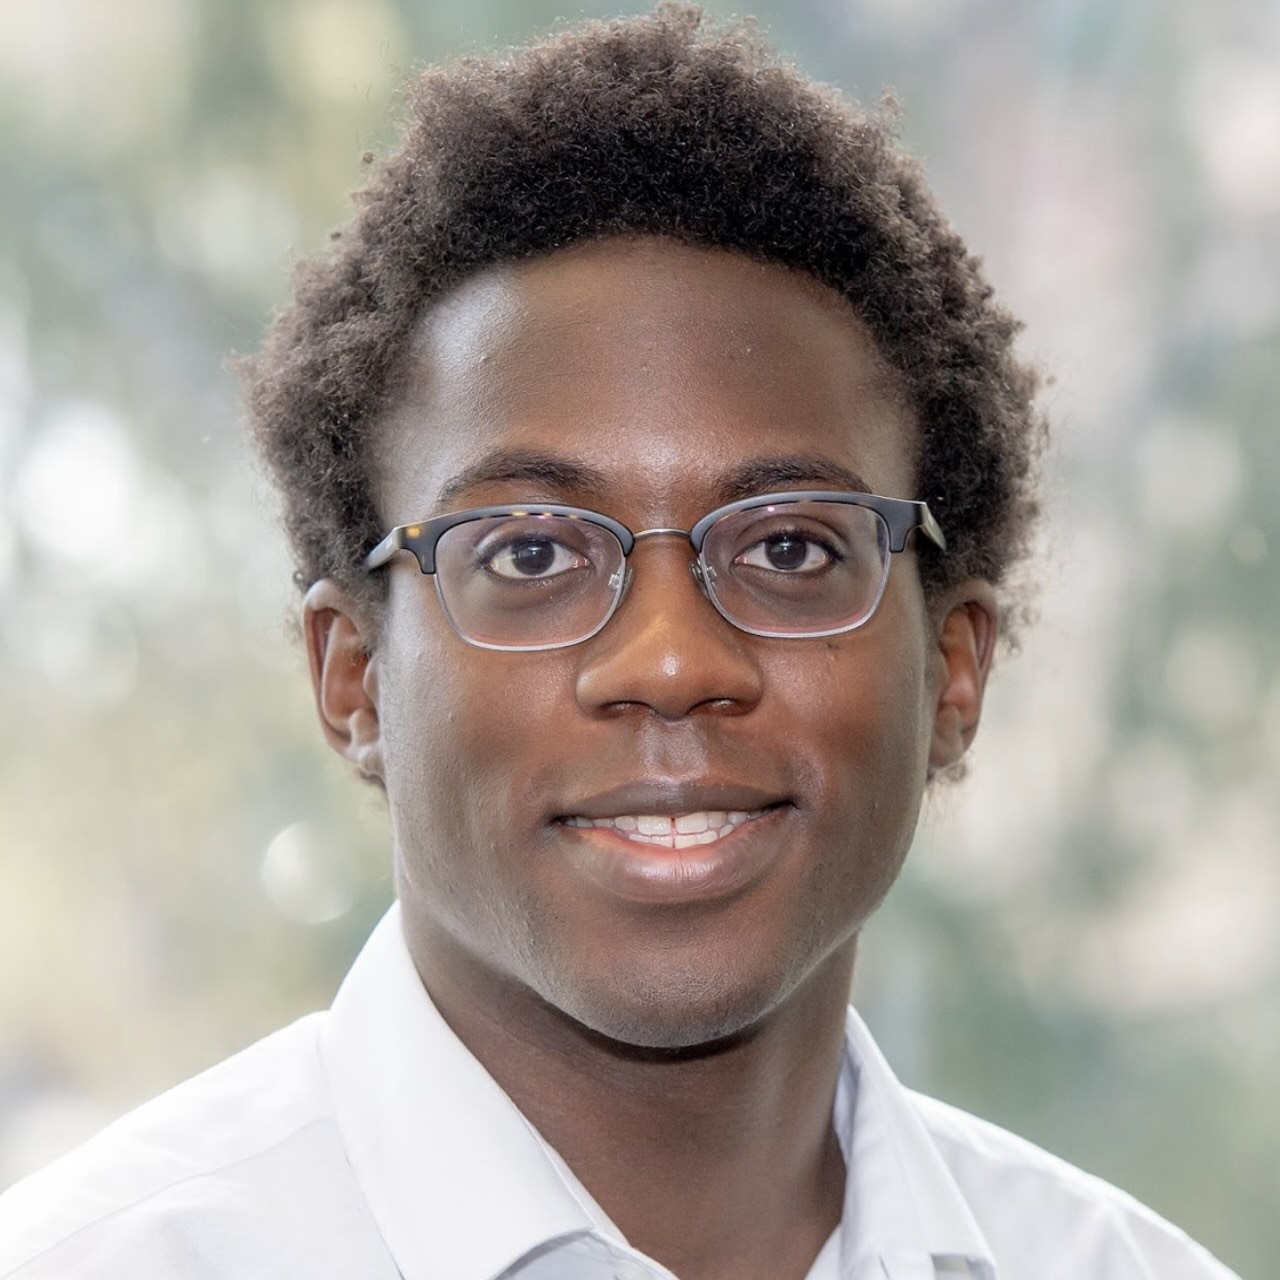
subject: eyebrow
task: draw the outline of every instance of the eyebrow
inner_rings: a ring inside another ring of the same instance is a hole
[[[722,502],[729,502],[799,484],[823,486],[844,491],[872,492],[862,475],[821,454],[794,454],[754,459],[729,472],[720,479],[718,486]]]
[[[472,488],[489,483],[510,482],[527,482],[558,493],[586,494],[603,494],[608,488],[608,478],[595,468],[560,455],[530,449],[501,449],[493,452],[450,478],[442,487],[438,499],[441,504],[449,502]]]
[[[489,483],[526,482],[560,495],[603,497],[611,487],[608,476],[595,468],[562,455],[530,449],[501,449],[493,452],[454,475],[442,486],[438,500],[441,505],[452,501],[473,488]],[[821,454],[792,454],[752,459],[718,478],[716,485],[719,502],[726,503],[799,484],[817,485],[845,491],[871,492],[866,480],[856,472]]]

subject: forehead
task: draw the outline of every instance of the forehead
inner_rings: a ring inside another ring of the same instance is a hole
[[[913,486],[916,431],[899,382],[848,302],[809,276],[734,253],[643,239],[603,241],[479,273],[431,307],[420,323],[379,437],[380,506],[393,522],[415,520],[440,507],[529,496],[633,503],[644,494],[653,509],[703,503],[723,476],[763,459],[812,458],[864,476],[868,487],[905,497]],[[487,467],[487,460],[519,454],[549,456],[577,465],[602,493],[531,492],[527,475],[501,484],[502,466]],[[495,477],[480,484],[458,483],[477,473]]]

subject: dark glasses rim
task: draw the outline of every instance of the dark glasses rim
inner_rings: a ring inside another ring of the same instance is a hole
[[[418,560],[422,573],[435,574],[435,548],[445,532],[461,524],[498,516],[527,516],[550,515],[585,521],[612,533],[622,546],[624,558],[630,556],[637,538],[654,532],[687,534],[695,553],[700,553],[708,533],[719,521],[740,512],[767,506],[809,501],[828,502],[867,508],[881,516],[889,532],[889,550],[895,554],[904,551],[910,534],[918,529],[941,550],[946,551],[946,538],[925,501],[893,498],[871,493],[835,490],[791,490],[752,496],[722,505],[700,518],[688,531],[672,529],[633,531],[615,519],[594,510],[557,503],[511,503],[465,509],[394,527],[365,557],[364,566],[370,572],[384,565],[400,550],[409,550]]]

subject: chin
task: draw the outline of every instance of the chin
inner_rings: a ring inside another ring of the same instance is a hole
[[[664,1017],[664,1011],[654,1009],[627,1011],[613,1008],[603,1017],[576,1018],[583,1029],[593,1037],[614,1046],[620,1056],[671,1056],[694,1057],[722,1052],[749,1037],[759,1019],[727,1010],[708,1010],[683,1007]]]
[[[592,1036],[616,1045],[621,1052],[689,1055],[718,1052],[749,1037],[785,999],[797,983],[779,975],[746,983],[709,980],[704,974],[653,974],[647,983],[634,974],[625,989],[575,986],[543,997]]]

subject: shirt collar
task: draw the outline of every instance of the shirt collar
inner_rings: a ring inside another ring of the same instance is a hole
[[[426,993],[404,942],[398,904],[380,922],[342,985],[322,1032],[321,1052],[332,1090],[336,1117],[351,1164],[379,1230],[404,1280],[447,1274],[454,1280],[491,1280],[532,1250],[594,1231],[617,1236],[600,1209],[445,1022]],[[989,1247],[905,1089],[897,1081],[862,1020],[850,1009],[834,1122],[848,1168],[840,1247],[841,1276],[882,1275],[897,1280],[940,1274],[997,1280]]]
[[[857,1276],[873,1259],[890,1280],[939,1275],[998,1280],[995,1262],[989,1245],[908,1092],[896,1078],[861,1017],[851,1008],[848,1013],[845,1058],[836,1101],[835,1128],[847,1162],[846,1192],[841,1227],[841,1269],[844,1276]]]
[[[509,1098],[451,1031],[426,993],[403,939],[398,904],[380,922],[344,981],[322,1032],[321,1050],[333,1095],[337,1122],[354,1172],[379,1230],[404,1280],[426,1280],[444,1274],[455,1280],[490,1280],[528,1251],[557,1237],[588,1231],[595,1224],[548,1159],[541,1140]]]

